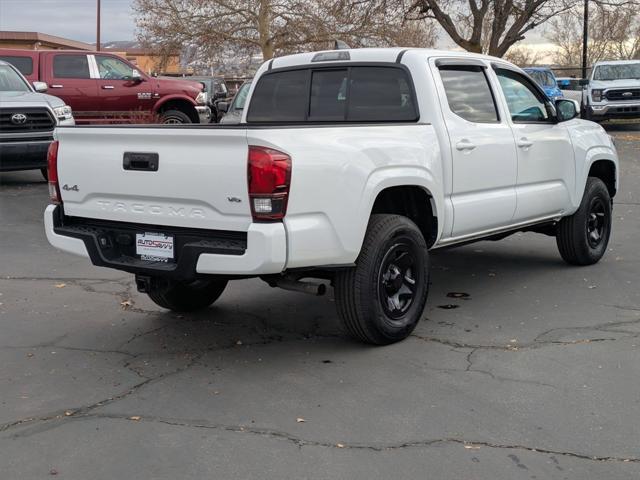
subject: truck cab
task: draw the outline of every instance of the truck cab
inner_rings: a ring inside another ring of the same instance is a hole
[[[208,104],[208,94],[200,82],[152,77],[140,71],[137,67],[118,55],[107,52],[65,51],[37,51],[0,49],[0,59],[12,64],[30,81],[46,82],[50,91],[64,100],[74,110],[78,124],[94,123],[208,123],[211,114]]]

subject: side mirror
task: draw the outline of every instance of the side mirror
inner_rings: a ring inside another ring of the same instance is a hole
[[[48,87],[47,83],[38,81],[34,81],[36,82],[33,82],[33,87],[35,91],[39,93],[43,93],[47,91]]]
[[[581,86],[585,86],[589,85],[589,79],[584,78],[579,80],[579,85]]]
[[[572,119],[578,117],[580,111],[580,107],[577,101],[569,99],[558,99],[555,103],[557,113],[557,117],[559,122],[567,121]]]
[[[229,103],[227,102],[218,102],[217,105],[218,112],[227,113],[229,108]]]

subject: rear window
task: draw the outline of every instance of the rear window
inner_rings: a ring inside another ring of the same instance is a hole
[[[0,60],[7,62],[11,64],[20,71],[23,75],[28,76],[33,73],[33,60],[31,57],[11,56],[0,56]]]
[[[53,62],[53,69],[54,77],[59,78],[66,78],[89,79],[90,77],[88,61],[87,56],[83,54],[84,55],[55,55]]]
[[[416,121],[418,117],[412,85],[408,73],[400,67],[357,66],[344,68],[304,69],[267,73],[261,77],[251,99],[247,119],[248,123],[281,122],[377,122]]]

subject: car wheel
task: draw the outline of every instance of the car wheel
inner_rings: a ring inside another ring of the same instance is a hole
[[[178,124],[193,123],[189,116],[185,113],[181,111],[177,110],[167,110],[161,113],[160,118],[162,124]]]
[[[198,280],[190,282],[171,281],[161,280],[160,281],[152,282],[146,292],[151,300],[161,307],[177,312],[189,312],[203,309],[214,303],[222,294],[227,284],[227,280]]]
[[[361,251],[355,267],[338,272],[335,279],[335,298],[339,316],[346,331],[354,338],[365,343],[380,345],[390,344],[404,339],[412,333],[423,313],[428,293],[429,273],[429,257],[426,243],[422,234],[418,228],[410,219],[397,215],[371,215]]]
[[[589,176],[579,209],[572,215],[564,218],[559,222],[556,237],[558,248],[563,259],[568,263],[574,265],[589,265],[597,263],[602,257],[606,251],[611,231],[612,217],[612,203],[607,187],[601,179]]]
[[[43,177],[45,181],[48,181],[48,169],[46,168],[41,168],[40,170]]]

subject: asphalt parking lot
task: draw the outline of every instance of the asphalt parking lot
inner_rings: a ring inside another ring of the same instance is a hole
[[[46,241],[41,220],[48,190],[38,172],[0,173],[0,476],[3,480],[51,478],[78,479],[494,479],[627,479],[640,477],[640,242],[640,126],[611,126],[621,157],[621,189],[614,203],[614,230],[609,252],[597,266],[581,268],[564,265],[551,238],[521,233],[499,242],[485,242],[433,254],[432,288],[425,317],[410,339],[385,348],[366,347],[344,338],[338,325],[331,295],[320,298],[274,289],[258,280],[235,281],[212,308],[196,315],[177,315],[162,310],[136,291],[130,275],[91,266],[87,260],[55,251]],[[466,299],[449,293],[467,293]]]

